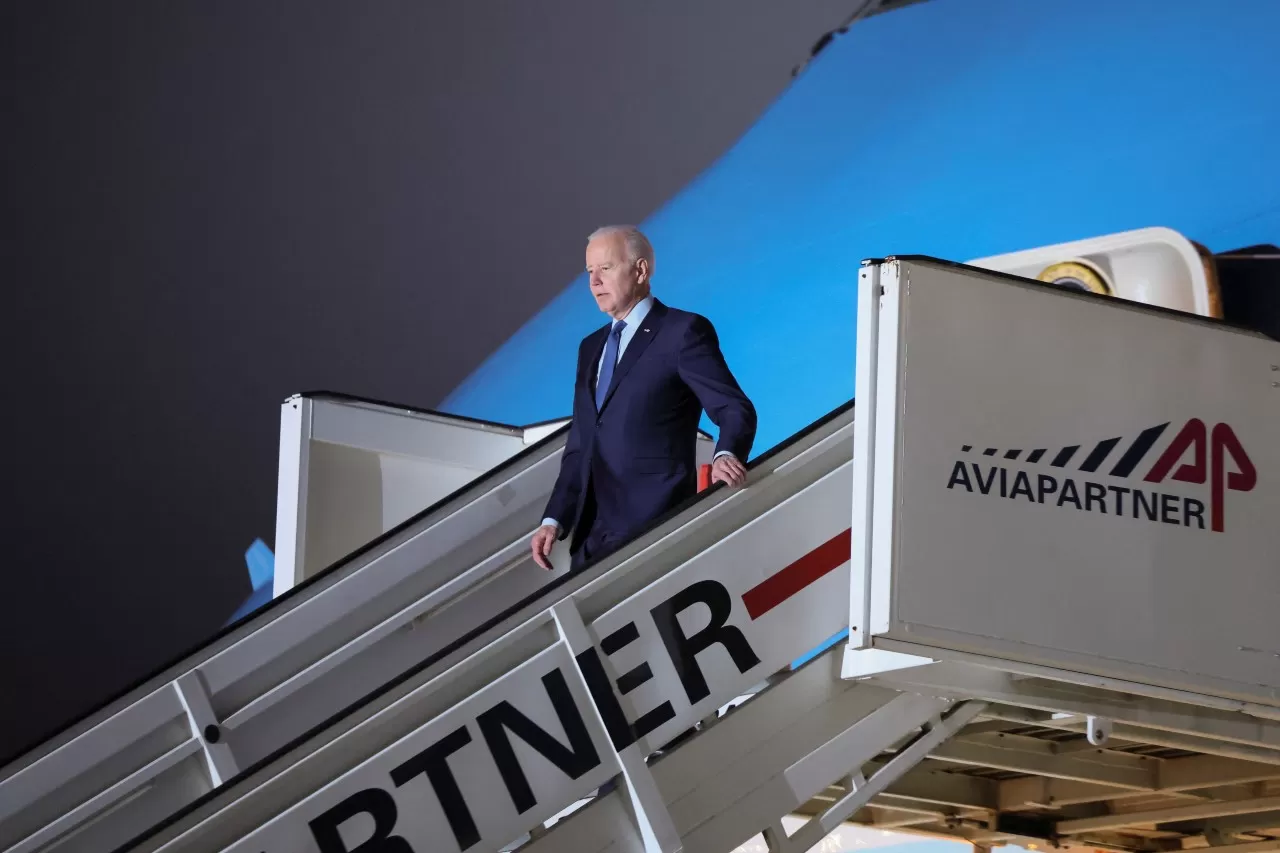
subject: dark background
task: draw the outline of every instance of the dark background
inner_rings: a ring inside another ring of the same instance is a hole
[[[256,536],[273,545],[279,403],[292,392],[325,388],[431,408],[581,269],[585,234],[601,223],[640,221],[717,158],[782,90],[817,38],[846,18],[862,0],[422,0],[418,2],[7,2],[0,13],[0,268],[7,307],[3,313],[5,542],[0,620],[0,757],[60,725],[216,630],[250,592],[242,553]]]

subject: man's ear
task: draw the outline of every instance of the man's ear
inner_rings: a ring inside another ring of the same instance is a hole
[[[641,283],[648,281],[649,273],[648,262],[646,258],[641,258],[636,260],[637,279]]]

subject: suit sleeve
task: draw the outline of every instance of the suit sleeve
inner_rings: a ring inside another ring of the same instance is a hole
[[[560,471],[543,514],[545,519],[554,519],[560,528],[558,538],[562,540],[568,535],[575,518],[580,497],[581,479],[580,475],[581,455],[581,432],[576,417],[571,423],[561,459]]]
[[[553,518],[560,528],[558,538],[563,540],[570,532],[575,519],[580,499],[581,477],[582,430],[576,415],[571,421],[561,459],[560,470],[543,514],[545,520]],[[575,382],[575,411],[577,410],[576,397],[579,391]],[[585,349],[585,343],[579,353],[580,363]]]
[[[718,337],[710,321],[699,315],[695,316],[684,336],[679,358],[679,374],[698,399],[711,420],[720,428],[715,453],[730,452],[745,464],[754,441],[757,425],[756,410],[730,370],[720,349]]]

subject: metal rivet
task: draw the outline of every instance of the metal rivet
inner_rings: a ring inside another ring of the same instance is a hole
[[[215,744],[220,740],[221,734],[218,726],[210,724],[211,725],[206,726],[203,733],[205,739],[208,743]]]

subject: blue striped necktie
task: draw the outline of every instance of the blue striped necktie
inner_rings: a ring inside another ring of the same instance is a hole
[[[626,324],[622,321],[618,321],[613,327],[607,341],[597,383],[595,398],[597,410],[601,409],[612,379],[617,358],[621,334]]]

